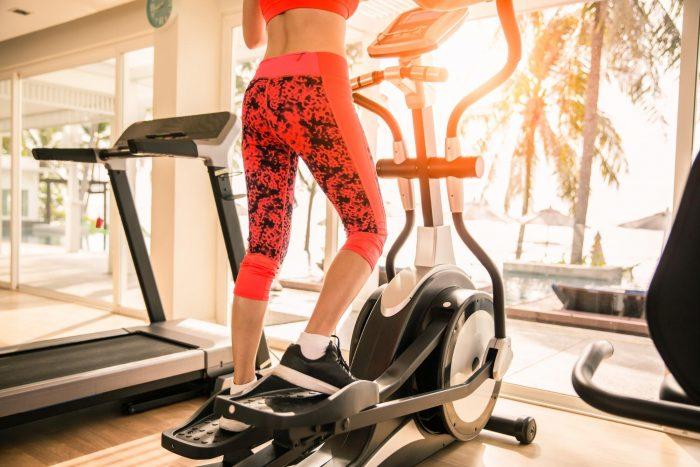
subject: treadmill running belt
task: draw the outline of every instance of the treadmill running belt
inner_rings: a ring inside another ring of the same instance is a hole
[[[129,334],[57,347],[34,350],[0,357],[0,389],[8,388],[108,367],[189,350],[190,347],[169,342],[142,334]]]

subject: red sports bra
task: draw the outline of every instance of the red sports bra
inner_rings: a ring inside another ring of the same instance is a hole
[[[354,13],[358,6],[359,0],[260,0],[260,4],[261,10],[266,22],[269,22],[272,18],[289,10],[300,8],[310,8],[328,11],[339,14],[347,19]]]

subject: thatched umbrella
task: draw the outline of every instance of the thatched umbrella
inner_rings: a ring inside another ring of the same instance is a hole
[[[574,223],[573,217],[567,215],[550,207],[537,212],[532,216],[523,222],[524,225],[542,225],[547,226],[547,237],[544,243],[545,249],[545,257],[546,257],[549,245],[553,244],[549,240],[549,227],[557,226],[562,227],[572,227]]]
[[[483,201],[479,201],[477,202],[471,202],[465,203],[463,211],[463,218],[466,220],[485,220],[495,222],[508,222],[512,219],[493,210],[489,204]]]
[[[528,224],[532,224],[550,226],[562,226],[569,227],[573,226],[574,221],[573,217],[567,215],[550,207],[537,212],[523,223]]]
[[[619,227],[633,229],[640,229],[660,231],[666,231],[670,223],[671,219],[670,211],[667,208],[666,210],[638,219],[619,224]]]

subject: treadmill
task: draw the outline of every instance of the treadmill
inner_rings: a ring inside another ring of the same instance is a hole
[[[78,148],[41,148],[32,150],[35,159],[42,161],[63,161],[102,164],[106,167],[149,318],[148,325],[30,343],[0,349],[0,429],[41,418],[106,402],[121,401],[129,414],[211,392],[217,378],[232,372],[230,332],[226,326],[193,319],[171,320],[166,319],[126,173],[126,160],[130,158],[167,156],[201,159],[207,168],[231,269],[235,280],[245,250],[230,181],[228,153],[241,131],[236,115],[227,112],[214,113],[137,122],[127,128],[111,149]],[[269,367],[269,352],[263,335],[258,349],[257,368]]]

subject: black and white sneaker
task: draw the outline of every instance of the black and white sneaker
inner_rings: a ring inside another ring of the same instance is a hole
[[[336,343],[331,342],[326,349],[325,353],[321,358],[314,360],[307,359],[302,353],[301,348],[297,343],[289,346],[283,355],[279,365],[274,369],[273,374],[290,383],[308,390],[331,394],[358,380],[351,375],[348,365],[343,358],[339,346],[338,338],[335,335]]]

